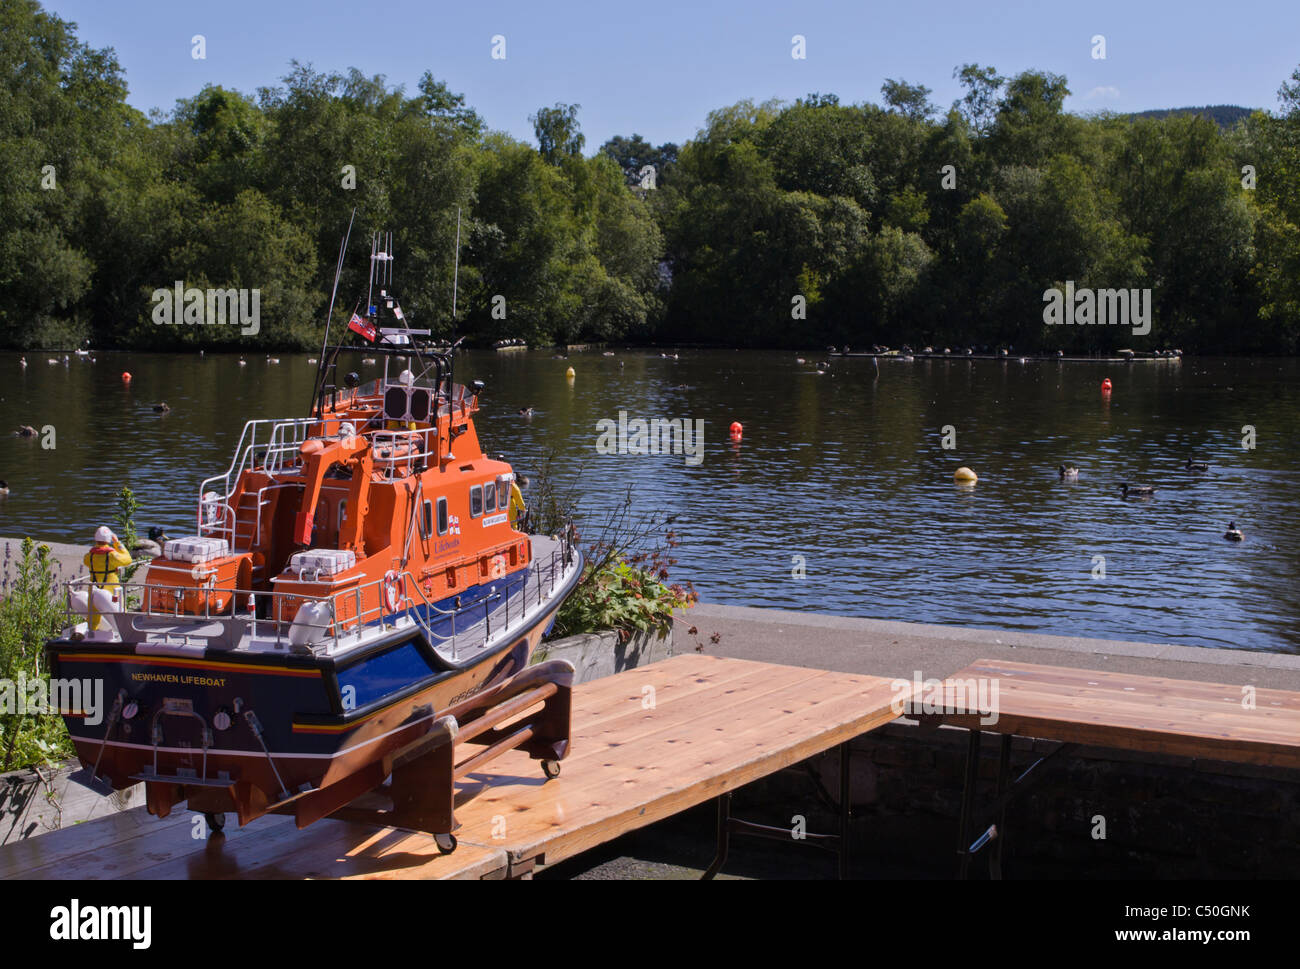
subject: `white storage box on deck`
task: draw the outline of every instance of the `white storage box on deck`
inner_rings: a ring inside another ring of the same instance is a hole
[[[172,560],[188,562],[192,564],[202,564],[214,559],[221,558],[229,554],[228,540],[215,538],[195,536],[167,541],[164,546],[164,557]]]
[[[355,553],[350,550],[313,549],[293,554],[290,559],[289,570],[299,573],[306,572],[324,576],[331,576],[345,571],[353,567],[356,562]]]

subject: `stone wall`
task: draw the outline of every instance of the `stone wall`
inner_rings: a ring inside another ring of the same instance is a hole
[[[533,663],[554,659],[563,659],[573,663],[576,673],[576,683],[581,683],[661,660],[673,655],[673,638],[671,628],[665,633],[646,632],[634,635],[624,642],[616,631],[577,635],[542,643],[534,652]]]

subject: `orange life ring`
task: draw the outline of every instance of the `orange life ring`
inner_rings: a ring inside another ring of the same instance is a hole
[[[402,577],[395,571],[390,570],[384,577],[384,598],[389,612],[396,612],[402,596]]]

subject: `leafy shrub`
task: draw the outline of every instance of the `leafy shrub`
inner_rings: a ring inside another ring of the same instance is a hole
[[[43,668],[44,644],[59,631],[64,621],[64,607],[58,571],[62,569],[51,558],[49,547],[25,538],[17,564],[11,563],[7,545],[0,588],[0,676],[15,683],[21,675],[28,685],[38,678],[48,682],[48,674]],[[42,764],[52,766],[72,755],[73,749],[61,717],[56,713],[33,714],[0,712],[0,772]]]
[[[675,610],[690,607],[698,599],[694,591],[680,585],[663,583],[652,570],[639,569],[622,558],[599,567],[587,565],[580,585],[562,604],[556,622],[556,636],[615,629],[625,641],[634,633],[652,630],[662,633],[670,628]]]
[[[587,544],[583,576],[577,588],[559,608],[553,636],[564,636],[615,629],[624,641],[636,633],[654,630],[663,634],[670,628],[675,610],[688,608],[699,599],[690,583],[668,583],[670,567],[677,563],[669,554],[679,542],[671,528],[673,516],[655,512],[634,512],[630,486],[619,504],[595,525],[596,538]],[[576,498],[558,493],[551,483],[548,463],[543,466],[538,492],[546,497],[545,514],[537,517],[560,530],[567,527],[581,541],[580,524],[584,522]]]

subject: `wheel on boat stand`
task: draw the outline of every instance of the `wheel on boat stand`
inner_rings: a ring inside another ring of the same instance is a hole
[[[449,855],[455,851],[458,844],[456,837],[453,834],[448,833],[444,834],[434,834],[435,842],[440,852],[445,855]]]
[[[210,836],[222,832],[226,821],[226,815],[223,813],[213,813],[209,812],[204,814],[205,821],[208,826],[210,832]]]
[[[542,760],[542,768],[544,773],[548,779],[558,777],[561,772],[561,765],[559,761],[553,760]]]

